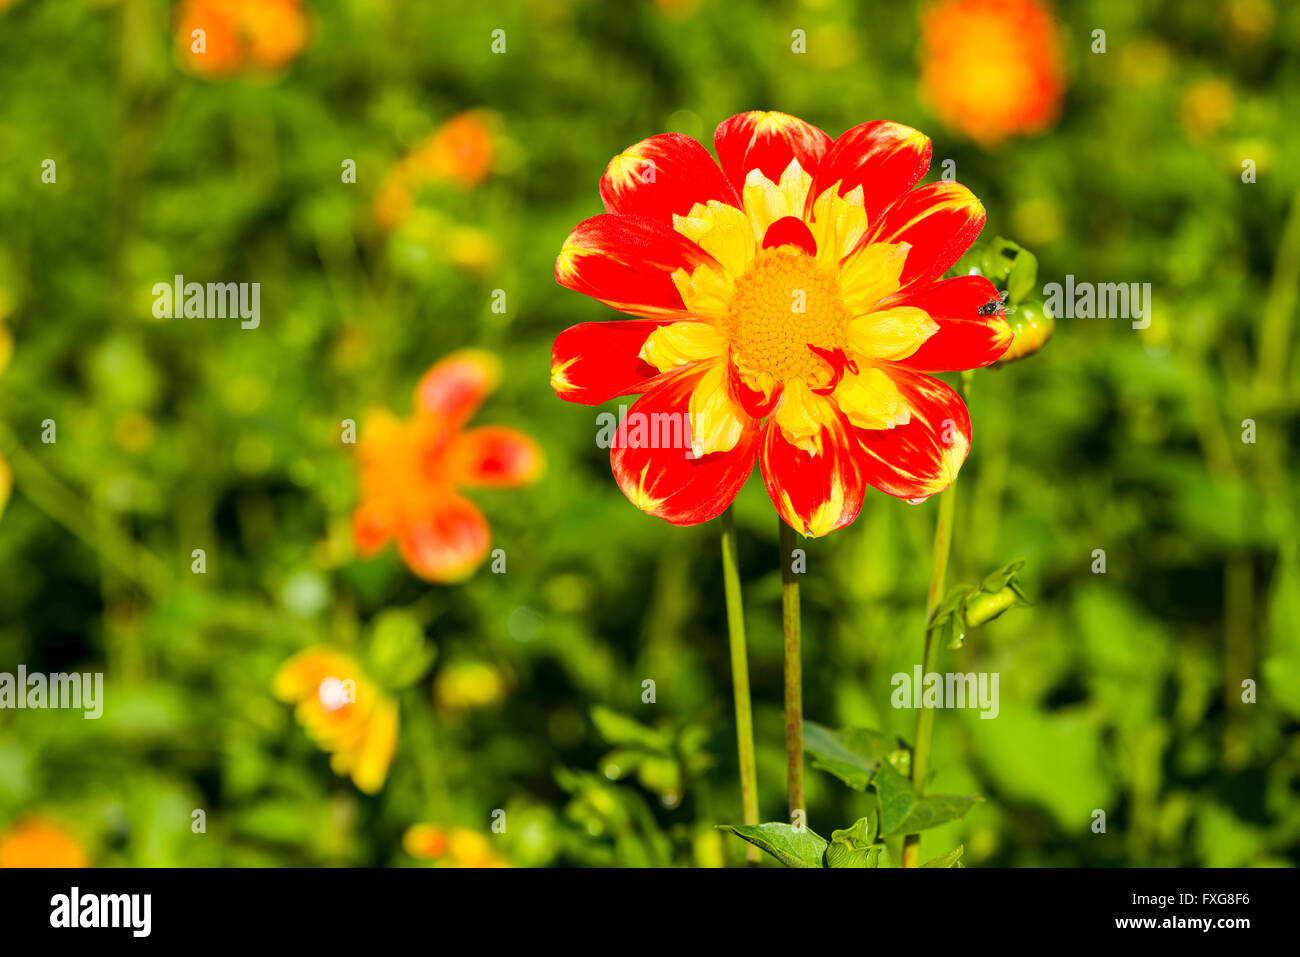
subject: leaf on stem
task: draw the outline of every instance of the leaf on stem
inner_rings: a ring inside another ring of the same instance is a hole
[[[960,861],[964,852],[964,845],[959,845],[951,851],[945,854],[935,858],[920,866],[923,868],[963,868],[966,866]]]
[[[824,856],[825,867],[832,868],[879,868],[881,853],[885,849],[883,843],[876,843],[876,815],[872,813],[856,822],[849,828],[834,831]]]
[[[878,763],[901,744],[897,738],[870,729],[853,727],[837,731],[810,721],[804,721],[804,750],[814,756],[812,767],[830,773],[855,790],[862,791],[869,785]]]
[[[917,798],[912,782],[895,770],[887,761],[880,766],[873,782],[880,808],[880,833],[882,837],[912,834],[948,823],[964,816],[975,803],[984,799],[980,796],[927,795]]]
[[[788,824],[775,822],[756,825],[717,825],[720,829],[729,831],[774,856],[786,866],[796,868],[820,868],[825,866],[823,859],[828,844],[826,840],[807,828],[797,829]]]

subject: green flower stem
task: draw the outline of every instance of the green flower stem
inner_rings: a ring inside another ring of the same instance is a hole
[[[922,658],[922,679],[935,669],[938,653],[938,643],[928,625],[943,597],[952,537],[956,498],[956,480],[940,494],[939,510],[935,531],[931,574],[926,611],[924,646]],[[924,793],[925,781],[928,772],[935,711],[918,703],[911,771],[911,778],[916,795],[920,797]],[[917,867],[919,862],[920,834],[910,834],[904,838],[902,867]],[[969,373],[962,373],[958,390],[964,401],[969,385]]]
[[[802,814],[805,810],[803,767],[803,749],[800,603],[798,579],[793,569],[791,557],[795,547],[794,529],[778,518],[781,567],[784,642],[784,671],[787,762],[787,787],[791,820],[795,820],[796,811]]]
[[[742,801],[744,824],[758,825],[759,817],[755,750],[746,640],[735,530],[732,512],[729,507],[723,514],[721,544],[725,600],[727,615]],[[750,866],[758,866],[760,855],[759,847],[746,843],[746,857]]]

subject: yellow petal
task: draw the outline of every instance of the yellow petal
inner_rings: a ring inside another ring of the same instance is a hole
[[[726,339],[716,327],[706,322],[686,320],[659,327],[645,341],[640,351],[640,358],[664,372],[686,364],[723,355],[726,348]]]
[[[850,347],[859,354],[874,359],[897,361],[912,355],[924,342],[938,331],[939,327],[924,310],[913,307],[896,307],[860,316],[851,321],[848,327],[848,339]]]
[[[748,173],[742,195],[745,211],[752,225],[755,239],[761,241],[771,224],[784,217],[793,215],[801,218],[807,194],[811,184],[811,176],[802,170],[797,160],[793,159],[782,174],[779,183],[773,183],[757,168]]]
[[[910,422],[911,411],[892,378],[879,369],[868,366],[858,374],[846,374],[835,389],[834,398],[840,409],[854,426],[867,429],[887,429]]]
[[[869,312],[884,298],[897,292],[900,286],[899,279],[911,244],[903,243],[889,244],[883,243],[872,243],[861,248],[851,255],[841,266],[840,283],[844,304],[852,315],[861,315]]]
[[[367,732],[360,749],[356,754],[351,774],[353,781],[360,790],[368,794],[375,794],[382,788],[396,745],[398,733],[398,710],[395,702],[385,699],[377,707],[367,727]]]
[[[730,397],[726,383],[726,362],[716,362],[704,375],[691,393],[689,404],[692,450],[696,456],[722,451],[729,451],[737,445],[752,420]]]
[[[813,455],[822,454],[821,434],[825,426],[834,420],[835,406],[827,399],[814,393],[802,379],[792,379],[786,383],[781,400],[773,416],[788,442]]]
[[[813,204],[813,220],[809,225],[817,245],[817,258],[827,266],[836,266],[858,243],[867,230],[868,220],[864,207],[864,192],[861,186],[856,187],[843,197],[839,195],[839,182],[822,193]]]
[[[730,273],[721,268],[716,269],[708,264],[702,264],[692,274],[680,268],[673,273],[672,279],[682,297],[685,307],[692,315],[713,319],[723,319],[734,292],[734,280]]]
[[[711,199],[707,204],[696,203],[688,216],[673,215],[673,224],[676,231],[695,242],[708,252],[734,277],[742,275],[748,268],[756,254],[756,243],[752,225],[744,212],[729,204]]]

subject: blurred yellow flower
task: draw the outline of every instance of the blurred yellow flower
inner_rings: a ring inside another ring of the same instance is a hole
[[[296,704],[296,717],[313,741],[323,750],[332,754],[331,765],[336,774],[349,775],[359,790],[373,795],[382,788],[395,750],[399,728],[398,706],[362,670],[360,666],[350,655],[320,646],[315,646],[298,653],[283,664],[274,679],[274,693],[281,700]]]
[[[448,664],[441,669],[434,683],[435,698],[440,708],[450,711],[466,710],[495,704],[503,698],[507,687],[506,680],[499,670],[487,663],[478,661],[461,661]]]
[[[1228,0],[1225,11],[1228,31],[1232,39],[1246,43],[1253,43],[1269,35],[1273,28],[1276,20],[1276,12],[1268,0]]]
[[[83,868],[88,866],[88,858],[81,844],[62,828],[50,821],[39,817],[31,817],[20,823],[0,837],[0,868]]]
[[[6,460],[0,455],[0,515],[2,515],[5,509],[12,490],[12,471]]]
[[[115,441],[125,451],[132,453],[142,452],[152,445],[156,436],[156,428],[151,419],[137,411],[129,411],[120,415],[115,422],[113,432]]]
[[[443,828],[433,823],[421,823],[409,827],[403,838],[403,845],[408,854],[419,859],[435,861],[441,866],[463,868],[501,868],[510,866],[507,860],[492,849],[490,838],[477,831],[462,827]]]
[[[1201,141],[1213,138],[1230,118],[1233,110],[1234,98],[1232,87],[1225,81],[1214,77],[1193,82],[1185,91],[1180,101],[1180,117],[1184,129],[1192,139]]]

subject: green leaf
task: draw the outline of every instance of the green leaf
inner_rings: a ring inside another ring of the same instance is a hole
[[[996,237],[984,250],[980,257],[980,272],[1000,287],[1007,291],[1010,304],[1014,305],[1035,288],[1037,277],[1037,259],[1033,254],[1016,243],[1001,237]]]
[[[625,746],[636,746],[656,752],[667,751],[668,741],[662,733],[633,719],[597,704],[590,711],[592,720],[601,736],[610,744]]]
[[[923,868],[963,868],[966,866],[960,862],[964,851],[964,845],[959,845],[951,851],[945,854],[935,858],[920,866]]]
[[[797,830],[790,825],[782,823],[766,823],[757,825],[718,825],[719,829],[729,831],[774,856],[787,867],[802,868],[820,868],[824,866],[823,859],[828,844],[826,840],[807,828]]]
[[[1035,255],[1022,247],[1017,247],[1019,253],[1016,257],[1007,277],[1007,290],[1010,303],[1014,305],[1034,291],[1036,284],[1038,263]]]
[[[880,829],[882,838],[915,833],[960,819],[978,801],[984,800],[980,796],[926,795],[918,799],[914,791],[911,781],[901,775],[889,763],[883,763],[873,780],[881,811]]]
[[[420,680],[428,671],[438,653],[435,646],[425,641],[421,624],[410,612],[398,609],[389,609],[377,614],[371,631],[369,655],[369,667],[373,675],[387,688],[395,690],[407,687]]]
[[[812,766],[836,776],[851,788],[862,792],[870,784],[876,765],[898,745],[897,739],[870,729],[852,727],[836,731],[810,721],[804,725],[804,747],[814,758]]]
[[[997,592],[1014,580],[1025,564],[1025,559],[1018,559],[984,577],[980,585],[980,590],[987,592]]]
[[[884,844],[875,844],[876,826],[876,818],[874,813],[858,820],[849,828],[834,831],[824,854],[824,866],[831,868],[879,868],[879,859]]]

